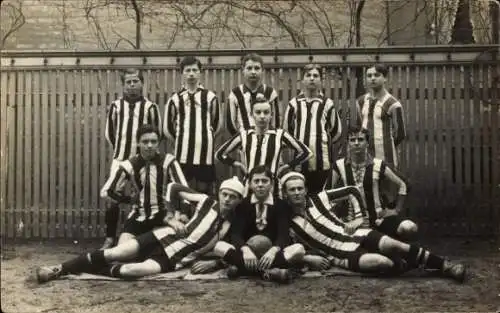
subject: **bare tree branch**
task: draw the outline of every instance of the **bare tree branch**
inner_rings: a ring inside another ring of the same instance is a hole
[[[141,17],[142,13],[140,9],[137,4],[136,0],[130,0],[134,10],[135,14],[135,24],[136,28],[135,39],[136,37],[135,49],[140,49],[141,45],[141,25],[142,21]]]
[[[5,27],[2,24],[1,39],[1,44],[0,49],[4,47],[6,43],[8,38],[17,31],[25,24],[26,20],[24,15],[22,11],[22,2],[18,2],[18,8],[10,3],[4,4],[4,10],[7,10],[9,16],[8,23]]]

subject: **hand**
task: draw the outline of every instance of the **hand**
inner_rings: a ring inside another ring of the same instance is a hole
[[[320,270],[320,271],[328,269],[330,267],[330,263],[329,260],[321,256],[317,255],[305,255],[303,260],[306,264],[310,266],[312,270]]]
[[[271,247],[261,258],[259,261],[258,265],[258,269],[262,271],[270,268],[272,264],[274,261],[276,254],[279,250],[279,248],[275,247]]]
[[[191,273],[194,274],[202,274],[212,272],[216,270],[220,267],[218,260],[203,260],[195,262],[191,268]]]
[[[285,174],[290,170],[290,166],[287,164],[283,164],[285,165],[281,165],[278,169],[276,175],[276,177],[280,177]]]
[[[357,218],[345,224],[344,230],[345,230],[347,234],[353,234],[356,230],[358,228],[362,225],[363,221],[363,218]]]
[[[185,214],[180,214],[178,218],[178,221],[184,224],[188,223],[189,221],[189,219],[187,215]]]
[[[233,166],[239,168],[242,172],[243,176],[246,176],[248,173],[246,168],[243,163],[242,163],[239,161],[235,161],[233,164]]]
[[[258,262],[257,258],[250,248],[246,246],[242,246],[241,250],[243,254],[243,257],[245,268],[251,271],[255,272],[257,269]]]
[[[177,235],[181,237],[182,237],[186,236],[187,232],[185,225],[178,221],[178,220],[173,219],[169,221],[169,225],[175,230]]]
[[[391,216],[398,215],[398,211],[395,209],[386,209],[385,211],[384,209],[383,216],[385,218]]]

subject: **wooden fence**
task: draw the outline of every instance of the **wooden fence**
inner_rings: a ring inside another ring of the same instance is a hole
[[[181,76],[176,68],[180,55],[198,55],[205,65],[202,84],[215,91],[223,103],[232,87],[243,82],[239,64],[244,51],[160,51],[70,52],[3,51],[1,55],[1,109],[0,113],[1,173],[0,177],[1,235],[5,238],[87,238],[102,237],[104,233],[104,202],[98,195],[108,173],[111,153],[104,137],[105,118],[108,104],[122,93],[118,70],[130,66],[144,69],[146,96],[160,105],[162,112],[169,95],[181,86]],[[255,51],[263,55],[266,63],[264,81],[277,89],[282,107],[300,90],[301,66],[311,61],[325,65],[325,91],[341,109],[344,121],[353,107],[357,87],[356,71],[377,60],[390,65],[389,88],[404,104],[408,137],[401,150],[402,167],[412,184],[406,213],[418,222],[425,233],[457,235],[495,235],[499,233],[500,154],[499,115],[500,111],[498,49],[492,46],[435,46],[431,47],[399,47],[368,49],[282,50]],[[222,176],[230,174],[227,169],[218,164],[218,173]]]

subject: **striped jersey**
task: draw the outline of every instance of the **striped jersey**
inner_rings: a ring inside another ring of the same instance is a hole
[[[373,226],[377,217],[377,211],[382,210],[381,201],[381,182],[385,180],[389,181],[393,184],[398,186],[398,195],[407,195],[407,185],[403,177],[397,171],[393,169],[383,160],[375,158],[372,159],[365,165],[364,172],[361,177],[356,177],[354,166],[348,158],[343,158],[336,161],[332,171],[332,175],[326,183],[326,188],[331,188],[334,186],[357,186],[361,192],[365,206],[367,211],[364,215],[368,218],[369,225]],[[346,219],[349,221],[355,218],[351,211]]]
[[[288,164],[292,168],[304,162],[313,156],[309,148],[286,131],[282,129],[278,129],[266,130],[263,134],[258,135],[255,129],[249,129],[247,130],[241,130],[240,133],[234,136],[223,144],[216,152],[216,158],[223,163],[229,165],[233,165],[236,160],[228,155],[233,151],[238,150],[242,151],[242,161],[246,168],[248,174],[255,166],[262,165],[267,165],[273,174],[276,174],[279,166],[280,158],[283,148],[286,147],[293,149],[295,152],[295,158]]]
[[[219,104],[215,93],[200,86],[192,94],[185,88],[173,95],[166,104],[164,122],[164,133],[167,137],[175,140],[175,155],[177,159],[181,164],[203,165],[213,165],[214,143],[214,135],[218,131],[220,126],[219,109]]]
[[[172,154],[157,154],[152,160],[147,161],[139,154],[127,160],[122,162],[118,170],[106,182],[101,191],[101,196],[106,197],[121,203],[131,203],[133,198],[122,194],[126,183],[131,183],[135,190],[139,195],[139,203],[132,203],[133,207],[129,217],[135,216],[136,221],[143,221],[147,219],[152,219],[158,214],[166,214],[165,201],[166,186],[170,182],[175,182],[187,186],[187,182],[179,164]]]
[[[200,200],[192,204],[196,205],[194,212],[189,221],[185,224],[187,236],[181,239],[177,236],[168,233],[168,230],[159,229],[152,231],[164,248],[165,253],[173,264],[180,262],[186,264],[214,248],[217,241],[221,240],[228,234],[231,224],[229,218],[223,217],[220,213],[219,203],[214,198],[199,193],[191,189],[176,183],[171,183],[167,185],[166,199],[168,203],[176,203],[183,200],[179,193],[184,192],[201,195]]]
[[[295,97],[289,102],[284,115],[283,128],[290,132],[296,138],[308,146],[314,152],[314,157],[310,159],[302,165],[303,170],[313,171],[318,170],[330,170],[333,159],[331,148],[332,144],[340,138],[342,130],[340,118],[331,99],[322,95],[308,100],[302,92],[299,96]]]
[[[304,212],[294,212],[292,219],[291,228],[292,234],[296,240],[313,250],[320,251],[330,256],[340,259],[348,259],[350,255],[357,251],[363,240],[371,230],[367,229],[359,228],[351,235],[347,234],[344,229],[345,225],[340,219],[330,212],[330,201],[329,197],[324,191],[316,195],[308,198]],[[343,195],[339,199],[344,197],[353,190],[343,190],[338,192],[337,196]]]
[[[398,167],[397,153],[396,148],[405,138],[406,134],[403,109],[401,104],[397,99],[387,92],[382,99],[378,99],[374,98],[368,93],[358,98],[356,102],[357,114],[358,121],[362,127],[368,129],[370,133],[369,150],[371,154],[375,157],[383,160],[389,164]]]
[[[230,94],[228,99],[227,120],[227,127],[230,134],[233,135],[243,129],[247,129],[255,127],[255,122],[251,114],[252,108],[256,101],[257,94],[263,94],[270,104],[273,114],[273,119],[271,122],[271,128],[280,128],[280,110],[278,102],[278,95],[275,89],[265,84],[260,85],[255,91],[250,90],[246,85],[242,84],[233,89]]]
[[[113,148],[113,159],[121,161],[126,160],[138,153],[138,148],[136,136],[137,131],[140,126],[146,124],[152,124],[161,131],[161,125],[159,109],[157,105],[146,98],[142,97],[135,102],[130,102],[123,97],[112,102],[107,118],[105,133],[105,137]]]

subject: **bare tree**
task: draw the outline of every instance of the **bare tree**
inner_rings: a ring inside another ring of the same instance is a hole
[[[24,25],[26,21],[25,17],[22,10],[23,6],[22,0],[20,0],[15,2],[11,1],[9,3],[5,3],[6,1],[0,4],[1,6],[1,28],[0,32],[1,36],[1,42],[0,49],[3,49],[8,39]]]

